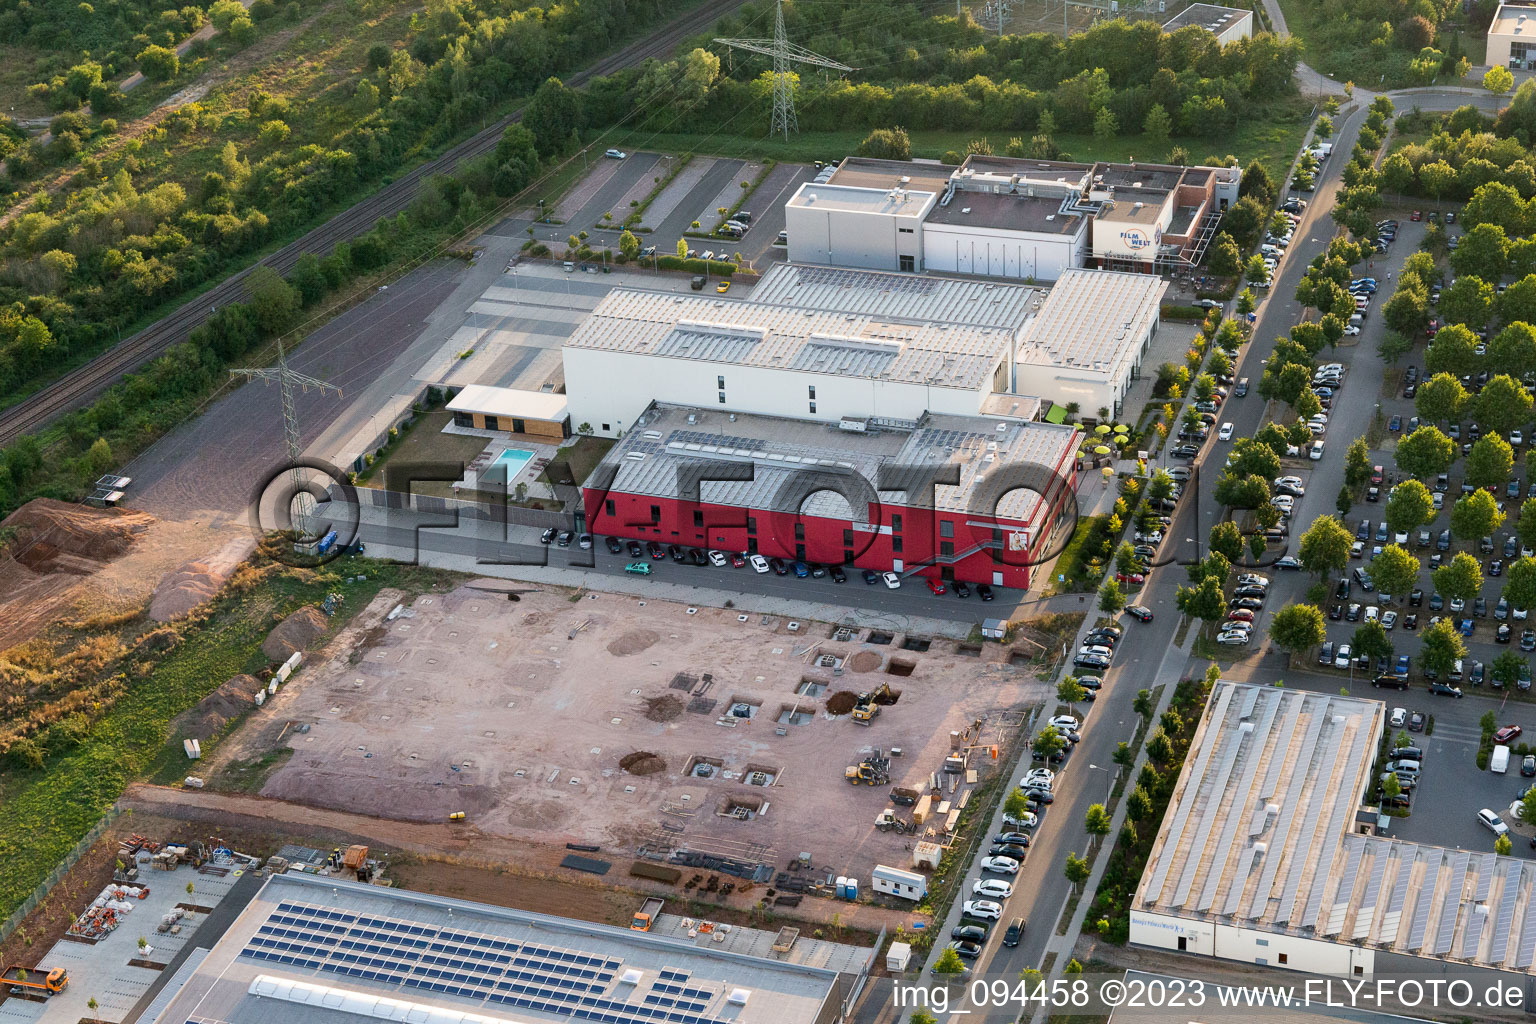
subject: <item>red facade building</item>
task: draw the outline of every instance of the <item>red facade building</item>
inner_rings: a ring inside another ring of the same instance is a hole
[[[653,404],[596,468],[583,487],[588,529],[595,534],[931,577],[1028,589],[1034,565],[1059,527],[1076,517],[1076,453],[1080,437],[1075,427],[980,416],[925,416],[921,422],[851,431],[827,423]]]

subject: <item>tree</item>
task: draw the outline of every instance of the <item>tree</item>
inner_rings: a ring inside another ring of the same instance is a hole
[[[1085,828],[1089,835],[1101,838],[1109,833],[1112,826],[1112,818],[1103,804],[1095,803],[1088,808],[1085,814]]]
[[[1212,550],[1221,554],[1231,563],[1239,562],[1243,551],[1243,542],[1240,528],[1233,521],[1223,521],[1213,527],[1209,539],[1209,545]]]
[[[1251,475],[1266,479],[1275,479],[1281,472],[1282,464],[1279,457],[1269,445],[1253,438],[1240,438],[1233,444],[1228,463],[1228,471],[1238,475]]]
[[[1415,398],[1415,409],[1425,422],[1440,423],[1459,422],[1461,412],[1470,396],[1457,377],[1447,373],[1438,373],[1419,386]]]
[[[1424,329],[1428,321],[1430,305],[1428,291],[1420,284],[1409,284],[1406,280],[1382,306],[1382,314],[1386,323],[1392,330],[1404,335],[1413,335]]]
[[[1321,609],[1314,605],[1306,604],[1289,604],[1279,610],[1270,621],[1269,635],[1275,645],[1291,654],[1299,653],[1320,645],[1326,638],[1326,623]]]
[[[1250,281],[1261,285],[1269,283],[1270,273],[1268,267],[1264,262],[1261,256],[1255,254],[1248,259],[1244,266],[1244,276]]]
[[[900,127],[893,128],[872,130],[858,146],[858,155],[872,158],[896,160],[911,160],[910,139],[905,129]]]
[[[1395,485],[1388,496],[1384,513],[1386,521],[1394,533],[1408,533],[1431,521],[1435,516],[1432,494],[1419,480],[1411,479]]]
[[[1342,485],[1336,498],[1336,508],[1340,516],[1348,516],[1353,504],[1352,492],[1348,485]]]
[[[1373,659],[1387,657],[1392,654],[1393,648],[1385,630],[1379,622],[1366,622],[1357,628],[1352,637],[1353,650],[1356,655],[1363,654]]]
[[[1214,496],[1217,502],[1230,507],[1250,509],[1258,508],[1266,503],[1270,496],[1269,482],[1263,478],[1253,475],[1239,476],[1225,471],[1217,482],[1214,492]]]
[[[632,260],[638,257],[641,247],[639,240],[629,229],[622,231],[619,242],[620,251],[625,257]]]
[[[934,973],[939,974],[953,975],[965,973],[966,969],[964,962],[953,948],[946,947],[936,960],[932,969]]]
[[[1029,800],[1025,793],[1020,789],[1016,787],[1009,791],[1004,802],[1004,814],[1017,820],[1021,818],[1023,814],[1029,811]]]
[[[1083,701],[1087,693],[1076,677],[1067,676],[1057,685],[1057,699],[1070,706]]]
[[[1069,882],[1076,887],[1081,887],[1088,879],[1090,875],[1090,867],[1087,860],[1072,853],[1068,853],[1064,867],[1064,873]]]
[[[1151,799],[1143,787],[1138,785],[1127,795],[1127,818],[1132,821],[1140,822],[1149,819],[1153,812],[1153,805]]]
[[[1154,103],[1148,109],[1143,122],[1143,133],[1155,151],[1161,152],[1168,144],[1173,126],[1172,119],[1162,104]]]
[[[1437,200],[1453,187],[1457,180],[1457,171],[1442,159],[1434,162],[1422,165],[1419,169],[1419,179],[1424,191]]]
[[[1119,122],[1112,110],[1107,106],[1099,109],[1094,118],[1093,133],[1095,139],[1101,142],[1107,142],[1112,140],[1119,134]]]
[[[86,454],[85,459],[93,475],[103,473],[113,464],[114,458],[113,453],[108,441],[103,437],[98,437]]]
[[[1349,531],[1334,516],[1321,516],[1302,534],[1299,547],[1299,556],[1305,568],[1321,576],[1333,571],[1342,570],[1348,562],[1349,552],[1353,539]]]
[[[1370,478],[1373,466],[1370,456],[1368,446],[1364,438],[1357,438],[1350,443],[1346,453],[1345,474],[1346,483],[1353,487],[1363,486]]]
[[[1176,605],[1182,613],[1208,621],[1214,621],[1221,618],[1225,611],[1225,603],[1221,583],[1213,578],[1207,578],[1195,587],[1178,587],[1176,594]]]
[[[1432,581],[1436,591],[1450,598],[1458,598],[1469,601],[1476,597],[1481,590],[1483,579],[1480,563],[1471,555],[1461,552],[1432,572]]]
[[[1536,497],[1526,499],[1521,506],[1519,517],[1516,526],[1516,531],[1524,548],[1536,549]]]
[[[1371,563],[1370,574],[1374,584],[1381,593],[1398,595],[1414,590],[1421,568],[1419,559],[1397,544],[1388,544]]]
[[[148,80],[155,82],[163,82],[175,77],[179,72],[179,58],[175,51],[162,46],[152,45],[139,52],[136,59],[140,70]]]
[[[1449,673],[1457,660],[1466,657],[1466,648],[1453,622],[1446,617],[1423,631],[1420,658],[1423,669],[1442,677]]]
[[[1491,664],[1489,671],[1493,679],[1501,683],[1507,688],[1513,688],[1516,684],[1520,674],[1526,663],[1522,656],[1512,651],[1506,651],[1497,656]],[[1524,820],[1528,823],[1536,823],[1536,817],[1528,813]],[[1529,790],[1526,799],[1530,798]]]
[[[1508,834],[1501,834],[1496,838],[1494,851],[1497,855],[1508,856],[1512,851],[1513,845]]]
[[[1213,275],[1224,277],[1236,277],[1240,270],[1242,259],[1241,249],[1231,235],[1222,231],[1216,238],[1207,258],[1207,267]]]
[[[1476,488],[1503,486],[1508,480],[1513,467],[1513,452],[1511,446],[1501,437],[1496,434],[1486,434],[1474,443],[1466,461],[1466,481]]]
[[[1536,559],[1521,557],[1513,562],[1506,571],[1507,575],[1502,594],[1514,607],[1528,609],[1536,606]]]
[[[1411,434],[1399,442],[1395,455],[1396,464],[1402,471],[1419,480],[1423,480],[1447,471],[1455,456],[1455,447],[1452,441],[1436,427],[1423,424]]]
[[[1112,578],[1105,581],[1099,591],[1099,611],[1112,616],[1118,614],[1125,606],[1126,600],[1119,582]]]
[[[1533,400],[1521,384],[1505,373],[1500,373],[1487,382],[1475,403],[1477,420],[1485,430],[1489,430],[1498,435],[1506,436],[1514,429],[1531,421]]]
[[[250,295],[249,306],[257,322],[263,331],[272,335],[280,334],[294,322],[301,304],[301,297],[298,290],[278,276],[275,271],[266,266],[258,266],[249,276],[247,287]]]
[[[1494,224],[1480,224],[1468,230],[1462,237],[1456,249],[1450,253],[1450,263],[1458,275],[1472,275],[1486,282],[1496,282],[1507,273],[1509,241],[1502,226]]]
[[[1488,364],[1517,379],[1532,371],[1536,371],[1536,333],[1526,322],[1509,323],[1493,337],[1488,346]]]
[[[1135,555],[1133,547],[1129,541],[1122,541],[1116,550],[1115,561],[1116,571],[1122,574],[1129,575],[1138,571],[1139,562]]]
[[[539,155],[544,158],[548,158],[567,145],[574,132],[578,132],[582,126],[579,97],[556,77],[549,77],[540,85],[524,108],[522,124],[532,132]]]
[[[1513,74],[1506,68],[1502,66],[1493,66],[1483,75],[1482,82],[1485,89],[1495,95],[1505,95],[1513,88],[1515,80]]]
[[[1213,579],[1223,584],[1231,572],[1231,563],[1222,554],[1213,551],[1204,559],[1187,566],[1187,572],[1191,584],[1198,584],[1207,579]]]
[[[1486,490],[1478,489],[1456,501],[1450,510],[1450,528],[1454,536],[1462,540],[1472,540],[1490,535],[1505,522],[1506,515],[1498,508],[1496,500]]]
[[[1495,294],[1492,286],[1479,278],[1468,276],[1457,278],[1442,294],[1438,309],[1444,321],[1450,324],[1462,324],[1474,330],[1485,326],[1490,318]],[[1437,335],[1436,344],[1441,339]]]
[[[1172,477],[1166,470],[1159,469],[1153,473],[1148,485],[1148,497],[1158,500],[1166,499],[1171,496],[1175,483]]]
[[[246,15],[246,8],[237,0],[216,0],[208,9],[209,20],[219,32],[228,32],[235,19]],[[384,66],[388,64],[389,56],[386,51]]]
[[[1047,727],[1039,732],[1032,742],[1033,749],[1039,752],[1047,759],[1053,757],[1064,749],[1067,741],[1052,727]]]
[[[678,258],[682,259],[687,257],[689,247],[685,238],[680,238],[677,243],[675,250]]]
[[[1495,302],[1496,312],[1500,320],[1507,324],[1522,323],[1527,325],[1536,319],[1536,275],[1527,274],[1506,288],[1504,292],[1496,296]],[[1520,375],[1494,360],[1490,348],[1490,365],[1515,376]]]
[[[1401,786],[1394,774],[1387,772],[1381,783],[1381,789],[1384,800],[1383,802],[1390,802],[1395,800],[1401,793]]]

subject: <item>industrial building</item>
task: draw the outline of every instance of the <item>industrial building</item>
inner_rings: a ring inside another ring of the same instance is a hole
[[[1491,835],[1486,850],[1448,848],[1394,840],[1374,833],[1374,813],[1361,823],[1362,799],[1374,788],[1373,769],[1384,724],[1384,704],[1371,700],[1224,681],[1215,685],[1131,906],[1130,939],[1137,944],[1325,975],[1423,972],[1424,958],[1529,975],[1536,955],[1536,905],[1531,901],[1536,862],[1493,854]]]
[[[1075,402],[1087,416],[1106,408],[1117,418],[1123,410],[1123,402],[1158,329],[1161,304],[1168,282],[1155,275],[1073,270],[1066,272],[1050,290],[1038,313],[1025,325],[1015,357],[1015,392],[1047,396],[1062,406]]]
[[[1222,212],[1239,198],[1240,169],[1143,164],[1083,163],[971,155],[956,169],[929,162],[847,158],[826,181],[805,182],[785,206],[790,261],[894,271],[929,271],[1052,282],[1068,270],[1088,266],[1159,273],[1198,265],[1215,233]]]
[[[1010,283],[778,263],[746,299],[617,288],[603,299],[565,344],[563,358],[570,421],[579,432],[616,437],[628,430],[651,401],[835,423],[853,421],[910,426],[927,413],[967,416],[983,413],[1032,418],[1046,401],[1062,407],[1076,401],[1086,416],[1105,406],[1116,412],[1158,325],[1163,281],[1153,276],[1073,270],[1048,295],[1046,289]]]
[[[565,344],[563,358],[570,415],[578,430],[614,437],[629,429],[651,401],[836,422],[846,419],[913,422],[926,412],[975,415],[988,395],[1011,388],[1011,358],[1018,330],[1040,293],[1027,287],[817,268],[819,276],[776,267],[749,300],[617,288],[603,299]],[[816,277],[821,287],[796,286]]]
[[[1500,3],[1488,30],[1485,63],[1491,66],[1502,66],[1514,69],[1528,69],[1536,66],[1536,3]]]
[[[843,1020],[861,985],[876,950],[794,937],[775,943],[773,933],[723,926],[692,935],[665,914],[651,932],[630,930],[310,875],[283,874],[271,877],[212,949],[141,1020],[142,1024],[354,1024],[371,1021],[444,1024],[762,1024],[833,1024]],[[762,953],[737,952],[737,944]]]
[[[589,529],[600,534],[929,577],[1025,588],[1052,535],[1072,525],[1075,508],[1076,454],[1081,435],[1075,427],[990,417],[927,414],[908,426],[859,420],[836,423],[732,413],[720,409],[653,404],[606,455],[583,486]]]
[[[1187,27],[1196,26],[1210,31],[1222,46],[1253,36],[1254,15],[1251,10],[1199,3],[1190,6],[1163,25],[1163,31],[1170,34]]]

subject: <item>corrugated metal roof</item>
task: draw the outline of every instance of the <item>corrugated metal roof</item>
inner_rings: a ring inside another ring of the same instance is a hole
[[[994,373],[1013,345],[1014,330],[999,326],[960,324],[874,313],[813,309],[793,305],[617,288],[604,298],[565,344],[569,347],[775,368],[795,368],[831,374],[974,389],[991,389]],[[889,359],[854,358],[861,353],[892,352]]]
[[[611,481],[608,490],[660,498],[694,497],[704,503],[759,510],[811,514],[866,523],[871,503],[892,504],[964,512],[996,507],[995,517],[1027,523],[1036,510],[1041,495],[1010,483],[993,498],[987,482],[992,477],[1000,488],[1009,478],[998,470],[1056,466],[1073,456],[1079,436],[1075,428],[978,417],[931,416],[917,429],[852,432],[819,422],[740,414],[733,418],[716,410],[654,404],[639,423],[607,453],[592,477]],[[1042,491],[1050,480],[1045,471],[1037,474]]]
[[[1052,287],[1036,317],[1024,329],[1015,362],[1021,367],[1037,365],[1059,370],[1065,368],[1116,379],[1124,367],[1135,360],[1140,345],[1159,316],[1161,300],[1168,283],[1156,275],[1093,270],[1067,270]]]
[[[750,298],[755,302],[900,318],[915,321],[934,321],[1017,330],[1045,297],[1045,289],[1009,283],[783,263],[775,264],[754,288]]]

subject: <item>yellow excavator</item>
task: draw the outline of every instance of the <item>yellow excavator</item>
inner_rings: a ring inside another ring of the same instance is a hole
[[[883,683],[872,692],[859,694],[851,715],[853,721],[859,724],[869,725],[878,715],[884,704],[895,703],[891,699],[893,694],[888,684]]]

